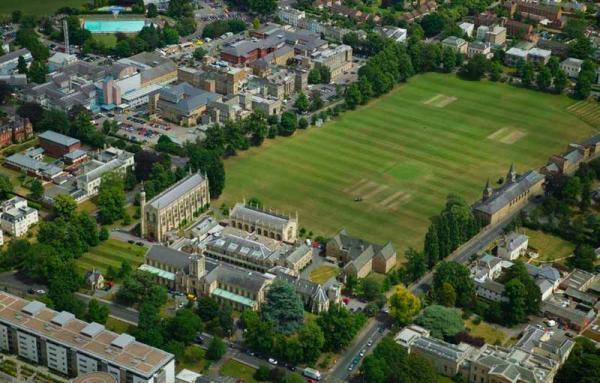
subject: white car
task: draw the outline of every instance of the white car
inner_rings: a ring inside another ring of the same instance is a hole
[[[277,364],[278,366],[278,361],[273,358],[269,358],[268,361],[271,364],[276,366]]]

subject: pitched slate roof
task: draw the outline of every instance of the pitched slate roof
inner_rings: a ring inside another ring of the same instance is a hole
[[[489,214],[494,214],[509,204],[520,195],[526,192],[532,188],[532,186],[544,180],[545,176],[535,170],[531,170],[517,178],[516,182],[512,183],[506,183],[500,188],[494,191],[493,195],[488,199],[484,201],[480,201],[473,205],[474,209]]]

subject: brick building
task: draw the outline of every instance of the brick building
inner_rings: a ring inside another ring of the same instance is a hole
[[[40,146],[44,149],[45,153],[53,157],[60,158],[69,153],[81,148],[81,142],[77,139],[67,136],[61,134],[53,131],[46,131],[39,135]]]
[[[9,145],[12,143],[19,143],[33,136],[32,123],[26,118],[22,118],[15,115],[15,116],[0,122],[0,147],[4,147]]]

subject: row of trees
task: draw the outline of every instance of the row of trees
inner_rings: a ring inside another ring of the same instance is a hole
[[[221,36],[226,33],[230,32],[236,34],[245,30],[246,29],[246,25],[244,21],[239,19],[230,19],[228,20],[218,20],[210,23],[205,26],[202,32],[202,37],[207,38],[213,39]]]

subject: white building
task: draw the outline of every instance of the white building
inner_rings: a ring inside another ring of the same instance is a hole
[[[467,54],[467,58],[471,58],[477,54],[483,54],[486,58],[490,58],[494,55],[491,51],[491,44],[487,42],[479,41],[473,41],[468,43]]]
[[[3,238],[3,232],[4,231],[0,230],[0,245],[1,247],[4,243]]]
[[[545,65],[549,60],[551,56],[551,51],[535,47],[528,51],[527,60],[530,62],[534,64],[540,64]]]
[[[560,69],[564,71],[567,76],[573,78],[577,78],[581,69],[582,63],[583,65],[583,60],[575,58],[568,58],[563,61],[559,64]]]
[[[15,237],[20,237],[26,234],[30,227],[38,222],[38,210],[27,206],[27,200],[20,197],[15,197],[1,204],[2,213],[0,217],[0,224],[3,231],[9,233]]]
[[[392,40],[397,43],[401,43],[405,41],[407,37],[407,29],[388,26],[384,26],[386,27],[376,28],[376,29],[381,35],[387,38]]]
[[[488,33],[490,29],[488,26],[482,25],[477,28],[476,37],[476,39],[482,41],[486,38],[487,34]]]
[[[474,24],[466,22],[463,22],[458,25],[459,27],[463,32],[465,34],[469,37],[470,37],[473,35],[474,29]]]
[[[516,259],[525,254],[527,250],[528,246],[528,236],[521,234],[516,233],[512,233],[507,236],[503,237],[498,245],[498,249],[497,251],[498,257],[511,261]]]
[[[305,12],[287,6],[279,9],[278,15],[281,20],[286,24],[296,27],[306,18]]]
[[[513,67],[517,66],[521,63],[525,63],[527,61],[528,51],[519,48],[511,47],[505,54],[505,65]]]
[[[110,147],[99,153],[90,161],[84,164],[83,169],[83,174],[76,178],[77,189],[84,193],[80,198],[82,200],[88,199],[97,194],[102,180],[102,176],[110,172],[125,174],[126,170],[134,167],[134,155],[126,151],[114,147]]]

